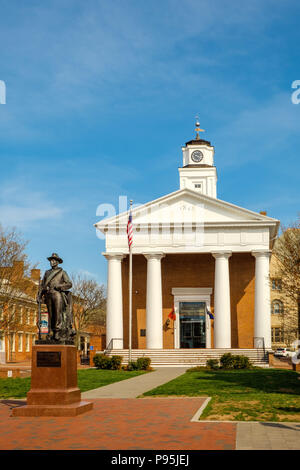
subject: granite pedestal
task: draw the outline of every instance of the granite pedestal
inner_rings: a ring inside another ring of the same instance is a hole
[[[74,345],[35,344],[32,349],[31,388],[27,395],[27,405],[12,409],[12,416],[75,416],[91,410],[94,403],[81,400],[81,392],[77,385],[77,358],[76,349]]]

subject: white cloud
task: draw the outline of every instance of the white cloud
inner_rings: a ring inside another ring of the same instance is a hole
[[[46,195],[26,187],[26,185],[21,181],[6,184],[0,188],[0,221],[5,226],[15,226],[21,228],[26,227],[38,221],[60,218],[63,215],[64,211],[61,207],[56,206],[52,201],[47,199]]]

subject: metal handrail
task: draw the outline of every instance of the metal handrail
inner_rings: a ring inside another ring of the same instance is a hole
[[[113,344],[114,340],[121,340],[122,342],[123,338],[112,338],[107,346],[104,351],[104,354],[107,355],[113,348]]]
[[[264,358],[266,358],[265,342],[265,338],[263,337],[255,337],[253,338],[254,342],[254,347],[256,347],[256,349],[263,349],[264,354]],[[260,348],[256,346],[256,340],[260,340],[262,344],[262,346]]]

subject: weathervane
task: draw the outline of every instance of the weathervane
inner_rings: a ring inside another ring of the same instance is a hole
[[[205,130],[200,128],[199,118],[197,114],[196,117],[195,129],[196,133],[196,140],[200,140],[199,133],[200,132],[205,132],[203,131]]]

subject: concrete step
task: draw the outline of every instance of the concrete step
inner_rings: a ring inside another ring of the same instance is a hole
[[[244,355],[249,357],[250,362],[254,365],[266,366],[268,364],[268,360],[267,356],[262,349],[180,349],[167,349],[163,350],[159,349],[133,349],[131,352],[131,360],[135,360],[140,357],[150,357],[152,366],[182,366],[186,365],[190,366],[205,365],[208,359],[219,359],[224,354],[229,352],[234,355]],[[119,355],[123,357],[123,364],[127,364],[129,356],[129,349],[116,349],[109,352],[108,355]]]

